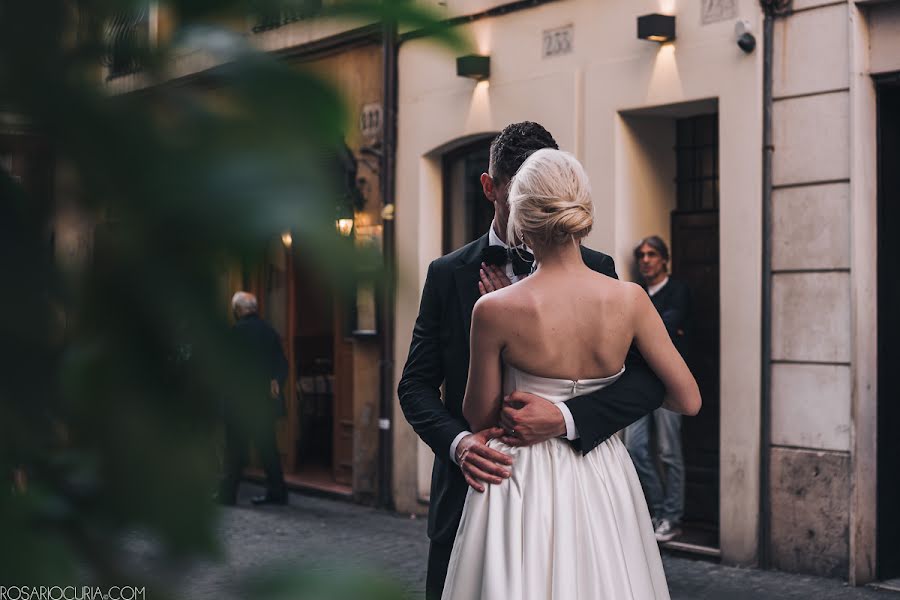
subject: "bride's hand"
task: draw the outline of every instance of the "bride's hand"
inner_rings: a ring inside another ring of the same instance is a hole
[[[503,430],[497,427],[491,427],[464,437],[459,443],[456,449],[457,461],[462,471],[467,484],[478,492],[483,492],[485,488],[483,483],[498,484],[505,478],[509,477],[509,467],[512,463],[512,458],[506,454],[487,446],[487,442],[504,434]]]
[[[484,296],[486,294],[503,288],[513,284],[507,276],[505,270],[495,265],[488,265],[482,263],[480,271],[480,280],[478,284],[480,295]]]
[[[520,391],[515,391],[505,398],[500,417],[500,424],[507,434],[500,438],[502,442],[512,446],[528,446],[546,441],[566,434],[566,425],[561,410],[553,404],[540,396]]]

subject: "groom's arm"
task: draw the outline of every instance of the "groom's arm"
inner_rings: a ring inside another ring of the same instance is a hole
[[[439,457],[449,458],[451,443],[462,433],[468,431],[468,426],[462,418],[453,417],[442,401],[440,387],[444,379],[440,335],[442,308],[442,298],[446,296],[441,289],[442,278],[433,261],[428,270],[422,296],[419,313],[414,328],[408,356],[398,388],[398,394],[401,407],[407,420],[422,440],[426,442]]]
[[[502,430],[494,427],[471,434],[464,420],[451,414],[441,399],[440,387],[445,377],[443,368],[441,338],[442,299],[448,297],[447,281],[450,275],[440,272],[434,261],[429,267],[407,361],[398,388],[400,404],[406,418],[416,432],[432,449],[440,460],[450,460],[459,465],[466,483],[478,492],[483,492],[486,484],[498,484],[508,475],[507,467],[512,463],[510,457],[488,446],[489,440],[502,434]]]
[[[665,388],[663,384],[649,368],[636,350],[632,349],[626,359],[625,372],[615,383],[593,393],[571,399],[565,402],[573,418],[578,437],[569,441],[574,448],[586,454],[618,431],[633,423],[661,406],[665,395]]]
[[[662,405],[665,392],[663,385],[635,350],[626,359],[625,373],[614,384],[590,394],[574,398],[562,403],[554,404],[538,396],[517,390],[505,398],[500,421],[507,434],[500,439],[510,446],[527,446],[545,441],[553,437],[566,437],[575,449],[586,454],[610,436],[658,408]]]

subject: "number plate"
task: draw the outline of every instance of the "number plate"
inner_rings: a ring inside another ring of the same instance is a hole
[[[737,0],[703,0],[702,5],[702,15],[701,20],[704,25],[734,18],[737,16]]]
[[[543,31],[543,58],[547,58],[571,53],[573,51],[574,37],[574,25],[569,25],[562,27]]]
[[[379,135],[382,129],[383,111],[383,106],[379,103],[371,103],[363,106],[360,115],[359,125],[362,135],[366,137],[373,137]]]

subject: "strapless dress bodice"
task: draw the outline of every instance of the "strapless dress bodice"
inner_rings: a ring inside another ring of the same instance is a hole
[[[563,402],[572,398],[596,391],[613,383],[621,377],[625,370],[624,365],[618,373],[604,378],[582,379],[575,380],[543,377],[531,374],[504,362],[504,381],[503,390],[505,395],[515,391],[527,392],[541,397],[553,403]]]

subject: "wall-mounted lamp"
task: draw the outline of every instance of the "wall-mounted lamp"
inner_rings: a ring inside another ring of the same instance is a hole
[[[336,229],[342,236],[347,237],[351,235],[354,223],[354,218],[340,218],[335,221]]]
[[[675,16],[654,13],[638,17],[637,22],[637,38],[661,43],[671,41],[675,39]]]
[[[457,72],[458,76],[470,78],[479,81],[488,79],[490,75],[490,57],[485,55],[465,55],[457,58],[456,62]]]

